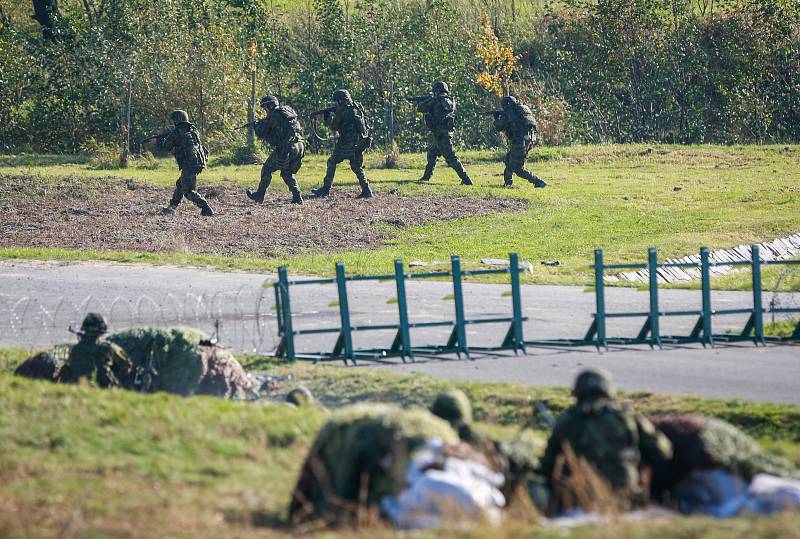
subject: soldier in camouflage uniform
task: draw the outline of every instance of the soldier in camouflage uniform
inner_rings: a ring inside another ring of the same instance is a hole
[[[569,477],[570,471],[564,460],[564,451],[568,445],[578,459],[585,459],[602,479],[606,480],[620,500],[635,504],[644,500],[639,469],[671,459],[672,447],[668,439],[645,418],[629,410],[615,401],[610,375],[600,370],[588,369],[577,377],[573,393],[578,402],[560,416],[549,439],[540,470],[543,476],[548,479],[553,497],[552,505],[556,511],[568,509],[565,498],[576,498],[571,495],[561,496],[565,488],[562,478]]]
[[[271,182],[273,172],[278,171],[291,192],[293,197],[291,203],[296,204],[302,204],[303,200],[294,175],[299,171],[306,148],[306,143],[303,139],[297,113],[289,106],[280,106],[277,97],[269,95],[262,98],[260,105],[267,112],[267,116],[254,124],[254,130],[257,137],[273,147],[273,151],[262,166],[260,183],[256,192],[249,189],[246,192],[248,197],[258,203],[262,203]]]
[[[362,191],[357,198],[371,198],[373,194],[363,169],[364,152],[368,149],[372,141],[365,118],[364,108],[359,102],[354,102],[347,90],[339,89],[333,93],[332,98],[336,105],[335,111],[331,113],[326,113],[324,119],[327,126],[339,134],[332,154],[328,160],[326,174],[323,181],[323,186],[311,191],[317,196],[323,197],[329,195],[337,165],[343,161],[348,161],[359,182]]]
[[[427,164],[424,172],[419,181],[424,182],[429,180],[432,176],[438,157],[442,156],[450,167],[454,169],[461,180],[462,185],[474,185],[455,153],[452,142],[452,135],[455,125],[455,114],[456,106],[454,101],[449,94],[449,88],[445,82],[439,81],[432,85],[432,95],[425,99],[415,99],[418,111],[424,113],[424,121],[430,132],[429,137],[429,145],[427,151]]]
[[[132,364],[123,349],[113,343],[98,339],[107,332],[107,324],[105,319],[101,314],[89,313],[82,323],[79,342],[71,349],[68,359],[60,371],[58,381],[66,383],[76,383],[82,379],[86,379],[103,388],[112,387],[126,387],[131,383],[132,373]]]
[[[505,187],[511,187],[513,182],[512,178],[513,174],[529,181],[537,188],[544,188],[547,184],[536,175],[525,169],[525,163],[528,153],[536,142],[537,135],[535,119],[529,107],[518,102],[516,98],[508,96],[501,100],[501,113],[495,116],[494,127],[498,132],[503,132],[508,139],[509,147],[505,159],[504,182]]]
[[[205,198],[196,191],[197,176],[206,166],[208,159],[208,149],[202,144],[197,128],[189,122],[188,114],[182,110],[176,110],[171,113],[171,119],[176,127],[162,136],[153,137],[145,141],[154,140],[161,149],[172,152],[181,172],[169,205],[162,210],[162,214],[169,215],[173,214],[184,197],[192,202],[201,209],[201,216],[213,216],[214,212]]]

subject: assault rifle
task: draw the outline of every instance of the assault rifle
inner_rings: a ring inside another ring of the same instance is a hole
[[[252,127],[253,126],[259,121],[257,120],[252,122],[251,122],[235,127],[234,130],[239,130]]]
[[[432,98],[433,96],[429,94],[425,95],[419,96],[408,96],[405,98],[409,103],[418,104],[426,101]]]
[[[313,111],[305,116],[307,118],[312,118],[321,115],[326,114],[330,114],[336,111],[337,106],[329,106],[329,107]]]
[[[159,134],[150,136],[145,138],[140,141],[140,145],[144,145],[153,142],[158,142],[160,143],[163,139],[167,137],[171,131],[166,131]]]
[[[484,110],[486,111],[482,111],[482,114],[487,116],[492,115],[496,120],[504,111],[502,110]]]

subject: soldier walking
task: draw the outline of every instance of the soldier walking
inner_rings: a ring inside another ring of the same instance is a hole
[[[516,175],[531,182],[536,189],[546,187],[546,183],[536,175],[525,169],[525,162],[529,152],[536,142],[537,135],[535,118],[530,108],[511,96],[502,97],[501,104],[502,110],[495,114],[494,125],[495,130],[504,133],[508,139],[509,148],[505,158],[504,183],[505,187],[511,187],[513,183],[512,175]]]
[[[430,132],[427,153],[427,164],[424,172],[419,181],[425,182],[431,179],[438,157],[443,157],[449,166],[455,170],[461,180],[461,185],[474,185],[455,153],[452,142],[452,136],[455,126],[455,114],[456,106],[454,100],[450,97],[448,85],[444,82],[439,81],[432,84],[432,95],[409,99],[415,103],[419,112],[423,113],[426,126]]]
[[[171,113],[171,119],[174,124],[174,128],[166,133],[145,139],[141,142],[155,142],[161,149],[173,152],[181,174],[178,180],[169,205],[162,210],[162,214],[169,215],[173,214],[184,197],[192,202],[201,209],[201,216],[213,216],[214,212],[206,199],[196,191],[197,175],[207,166],[208,156],[208,150],[201,142],[199,132],[195,126],[189,122],[188,114],[182,110],[176,110]]]
[[[294,176],[301,167],[306,148],[306,142],[302,137],[302,133],[296,112],[287,105],[279,106],[278,98],[272,95],[267,95],[261,99],[260,105],[267,113],[266,117],[256,122],[253,127],[256,135],[259,139],[271,145],[274,149],[262,166],[260,183],[256,191],[246,190],[247,196],[258,204],[262,203],[272,180],[272,173],[278,171],[292,194],[291,204],[303,204],[303,199]]]
[[[368,149],[372,141],[366,122],[363,105],[353,101],[351,95],[347,90],[339,89],[332,94],[332,99],[335,103],[335,110],[325,112],[324,122],[331,129],[339,134],[332,154],[327,161],[327,170],[323,182],[323,186],[312,190],[313,194],[320,197],[328,196],[332,185],[337,165],[343,161],[347,160],[359,183],[361,191],[357,198],[371,198],[373,194],[363,169],[364,152]]]

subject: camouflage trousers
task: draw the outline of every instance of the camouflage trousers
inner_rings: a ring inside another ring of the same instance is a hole
[[[196,191],[197,177],[198,172],[193,169],[184,169],[176,183],[176,187],[174,191],[169,205],[176,208],[181,202],[184,197],[192,202],[201,209],[208,207],[208,203],[205,198]]]
[[[327,161],[327,167],[326,174],[323,181],[323,186],[330,188],[333,182],[336,171],[337,165],[344,161],[348,161],[351,169],[358,180],[360,186],[363,188],[370,186],[363,169],[364,153],[355,143],[341,143],[341,140],[335,146],[332,154]]]
[[[533,182],[539,179],[536,175],[527,170],[525,166],[527,155],[534,145],[531,137],[526,136],[522,138],[513,139],[509,141],[509,146],[508,151],[504,160],[505,168],[503,176],[505,185],[508,186],[512,185],[514,174],[528,181]]]
[[[460,161],[456,155],[452,142],[451,133],[446,131],[439,132],[432,132],[429,136],[429,143],[427,151],[427,164],[422,179],[426,180],[430,179],[436,166],[438,157],[443,157],[448,165],[455,171],[462,180],[469,178]]]
[[[280,171],[281,177],[293,195],[300,193],[295,175],[301,167],[306,148],[306,144],[304,140],[300,140],[287,145],[283,145],[275,148],[263,165],[261,171],[260,182],[256,193],[263,198],[266,194],[272,180],[273,172]]]

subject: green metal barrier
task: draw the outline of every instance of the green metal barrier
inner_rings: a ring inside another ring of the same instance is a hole
[[[360,359],[380,360],[389,357],[400,357],[403,362],[414,359],[415,354],[431,355],[452,353],[470,358],[470,351],[490,351],[511,350],[526,353],[526,346],[562,347],[569,346],[590,346],[607,350],[610,345],[629,345],[642,344],[660,348],[665,344],[700,343],[704,346],[713,346],[715,342],[751,341],[757,345],[772,341],[800,340],[800,321],[791,337],[765,337],[763,317],[765,313],[800,313],[800,308],[763,308],[761,266],[800,264],[800,260],[761,261],[759,245],[752,245],[749,260],[712,261],[709,248],[701,248],[698,262],[659,263],[656,248],[648,249],[647,264],[605,264],[602,249],[596,249],[594,258],[595,310],[590,328],[582,339],[525,340],[523,324],[528,318],[523,317],[518,255],[512,253],[509,257],[509,268],[498,269],[462,270],[460,257],[452,256],[450,270],[424,273],[406,273],[402,260],[395,260],[393,274],[370,276],[347,276],[343,263],[336,264],[336,278],[289,280],[286,268],[281,266],[275,289],[279,342],[276,355],[288,360],[305,359],[316,361],[338,359],[355,364]],[[347,288],[347,281],[381,281],[394,280],[398,307],[398,321],[394,324],[353,326]],[[337,285],[340,326],[327,328],[296,329],[293,325],[290,292],[291,286],[330,284]],[[510,317],[470,319],[466,316],[463,289],[463,277],[509,273],[512,312]],[[411,322],[406,287],[407,281],[450,278],[453,286],[454,311],[452,319],[429,322]],[[606,308],[606,270],[647,269],[649,274],[648,284],[649,306],[647,311],[608,312]],[[669,268],[695,268],[701,271],[701,310],[661,310],[659,299],[659,272]],[[750,266],[752,273],[752,308],[713,309],[711,293],[711,267]],[[495,347],[469,347],[467,339],[467,325],[510,323],[502,343]],[[392,345],[386,348],[353,349],[353,331],[397,330]],[[336,344],[330,352],[297,352],[295,336],[338,333]],[[446,344],[412,345],[411,329],[432,327],[453,327]],[[607,333],[607,320],[617,318],[644,318],[644,322],[636,337],[610,337]],[[750,314],[748,320],[741,332],[730,334],[714,334],[713,329],[714,316]],[[660,330],[663,317],[694,317],[698,319],[689,335],[663,335]]]
[[[516,353],[525,352],[523,329],[524,318],[522,311],[518,255],[510,254],[508,268],[498,269],[462,270],[460,258],[456,256],[451,257],[451,270],[423,273],[406,273],[402,260],[396,260],[394,264],[395,273],[391,275],[361,276],[347,276],[344,264],[336,264],[336,278],[289,280],[286,268],[281,266],[275,290],[279,343],[275,354],[288,360],[305,359],[316,361],[341,359],[345,364],[356,363],[359,359],[380,360],[390,357],[400,357],[403,362],[414,359],[415,354],[430,355],[452,353],[470,358],[470,351],[512,350]],[[398,311],[397,324],[363,325],[352,325],[347,281],[381,281],[394,280]],[[337,286],[340,323],[338,327],[299,329],[293,327],[290,294],[291,286],[333,284]],[[511,317],[485,318],[468,318],[465,311],[463,287],[463,276],[510,274],[512,313]],[[453,319],[429,322],[411,322],[406,287],[408,280],[447,278],[452,280],[454,305]],[[503,341],[496,347],[468,347],[466,327],[470,325],[510,323]],[[352,335],[354,331],[397,330],[391,346],[384,348],[354,349]],[[296,336],[338,333],[336,343],[331,351],[301,352],[296,349]],[[431,327],[453,327],[448,340],[445,344],[412,345],[411,329]]]

